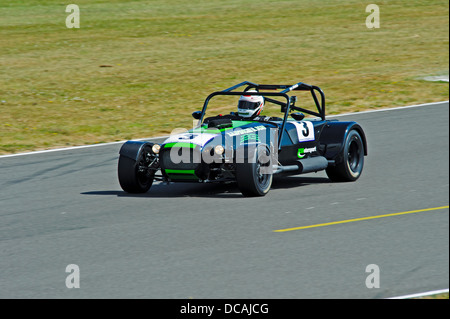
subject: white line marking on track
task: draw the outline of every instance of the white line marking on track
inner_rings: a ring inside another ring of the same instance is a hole
[[[21,153],[4,155],[0,155],[0,159],[3,158],[22,156],[30,155],[34,155],[54,152],[65,151],[83,149],[96,147],[103,146],[108,146],[118,144],[122,144],[126,142],[128,140],[124,140],[122,141],[95,144],[78,146],[62,148],[58,148],[46,150],[36,151]],[[155,137],[136,139],[132,139],[135,141],[144,141],[154,139],[162,138],[166,138],[169,136],[159,136]]]
[[[420,293],[413,294],[395,297],[387,298],[388,299],[403,299],[416,298],[434,295],[439,294],[446,293],[450,292],[449,291],[448,287],[447,289],[438,290]]]
[[[425,106],[436,105],[444,103],[449,103],[448,99],[447,101],[436,102],[420,104],[407,106],[397,107],[382,109],[373,110],[357,112],[353,112],[340,114],[334,115],[328,115],[327,118],[341,117],[344,116],[357,115],[364,114],[381,112],[390,111],[400,110],[414,108]]]
[[[127,141],[125,140],[123,141],[111,142],[105,143],[88,145],[78,146],[63,148],[57,148],[53,149],[20,153],[4,155],[0,155],[0,159],[5,158],[21,156],[48,153],[61,151],[74,150],[96,147],[112,145],[124,143]],[[353,115],[365,114],[372,113],[389,111],[407,109],[419,107],[424,106],[435,105],[444,103],[448,103],[450,101],[445,101],[428,103],[406,106],[390,108],[383,109],[358,112],[347,113],[335,115],[328,115],[327,118],[332,118]],[[132,139],[137,141],[141,141],[160,138],[166,138],[170,136],[157,136],[153,137],[138,139]]]

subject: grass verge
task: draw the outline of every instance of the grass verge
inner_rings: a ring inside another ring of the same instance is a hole
[[[381,24],[380,29],[368,29],[365,24],[367,3],[356,0],[291,1],[211,0],[184,1],[178,0],[131,1],[77,0],[81,15],[81,28],[66,29],[65,4],[58,1],[18,0],[0,4],[0,153],[4,154],[56,147],[97,143],[167,134],[177,127],[192,127],[191,113],[199,109],[208,94],[246,80],[255,82],[293,84],[299,81],[320,86],[326,94],[329,114],[448,100],[449,83],[423,81],[426,76],[448,74],[449,4],[447,0],[379,1]]]

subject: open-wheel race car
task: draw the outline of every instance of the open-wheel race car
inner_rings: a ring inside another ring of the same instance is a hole
[[[119,183],[124,191],[131,193],[144,193],[149,190],[154,180],[169,182],[235,182],[244,196],[264,196],[270,191],[274,174],[303,174],[325,170],[330,180],[339,182],[356,181],[361,175],[367,150],[365,133],[360,125],[352,121],[327,120],[325,116],[325,95],[319,87],[306,84],[301,82],[294,85],[271,85],[257,84],[246,81],[224,90],[214,92],[207,97],[201,111],[192,112],[193,119],[198,120],[197,126],[180,134],[173,134],[162,143],[156,143],[148,141],[128,141],[122,145],[119,153],[118,172]],[[210,100],[217,96],[240,96],[236,112],[225,114],[216,114],[210,117],[205,116]],[[297,97],[290,94],[297,91],[309,91],[313,100],[314,110],[296,106]],[[262,116],[261,112],[267,103],[277,107],[278,116]],[[305,114],[312,116],[305,119]]]

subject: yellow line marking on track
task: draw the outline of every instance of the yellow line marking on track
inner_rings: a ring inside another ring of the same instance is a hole
[[[377,219],[381,218],[388,217],[403,215],[416,213],[432,211],[438,210],[447,209],[450,207],[448,206],[440,206],[442,207],[438,207],[416,210],[408,211],[396,213],[380,215],[351,219],[325,223],[306,226],[297,227],[275,230],[272,232],[284,232],[313,228],[328,226],[347,223],[366,220]]]

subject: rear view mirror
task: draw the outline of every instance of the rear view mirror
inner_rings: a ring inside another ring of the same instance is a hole
[[[290,114],[295,120],[300,121],[304,119],[305,115],[303,113],[297,112],[298,113],[294,113]]]
[[[196,111],[192,113],[192,117],[195,119],[199,120],[201,118],[202,112],[200,111]]]

